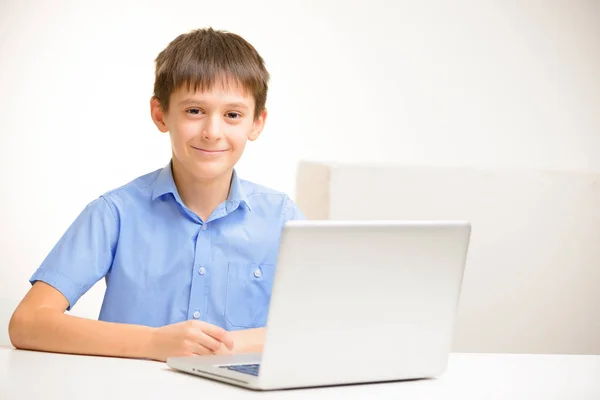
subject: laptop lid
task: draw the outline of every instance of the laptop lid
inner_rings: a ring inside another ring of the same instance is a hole
[[[289,221],[283,230],[269,313],[267,335],[261,363],[258,385],[263,388],[281,388],[409,379],[437,376],[445,370],[451,346],[455,316],[461,287],[471,228],[469,222],[349,221]]]

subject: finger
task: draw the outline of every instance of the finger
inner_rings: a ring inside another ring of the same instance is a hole
[[[234,345],[233,339],[229,332],[220,327],[209,324],[202,327],[203,332],[222,343],[230,350],[232,350]]]
[[[193,354],[203,356],[210,355],[214,354],[214,351],[199,343],[195,343],[197,344],[191,349]]]
[[[198,334],[197,340],[199,344],[214,352],[220,349],[222,345],[220,341],[203,332],[204,331],[199,331]]]

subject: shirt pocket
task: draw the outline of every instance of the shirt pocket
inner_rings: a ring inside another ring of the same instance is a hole
[[[261,327],[266,325],[275,269],[275,265],[271,264],[255,264],[235,263],[233,262],[228,264],[226,297],[224,314],[226,319],[233,327],[240,328],[250,328]]]

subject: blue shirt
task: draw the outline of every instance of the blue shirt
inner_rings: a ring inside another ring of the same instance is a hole
[[[239,179],[234,170],[228,199],[217,207],[207,220],[203,221],[183,203],[176,189],[170,164],[164,168],[138,178],[124,186],[107,193],[87,205],[51,251],[31,278],[30,282],[43,281],[59,290],[68,300],[70,309],[86,291],[102,278],[106,279],[107,288],[99,316],[99,320],[157,327],[190,319],[198,319],[231,330],[245,329],[265,326],[282,229],[287,220],[305,218],[291,199],[285,194]]]

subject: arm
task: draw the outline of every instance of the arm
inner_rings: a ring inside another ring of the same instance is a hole
[[[196,321],[188,321],[160,328],[153,328],[135,325],[112,323],[81,318],[64,314],[69,302],[58,290],[43,282],[36,282],[16,309],[9,323],[9,333],[11,342],[16,348],[64,353],[111,356],[135,358],[146,358],[164,361],[170,356],[211,354],[222,346],[229,349],[233,347],[232,339],[227,332],[218,327]]]
[[[36,282],[16,309],[9,323],[9,334],[12,343],[16,348],[67,353],[132,357],[148,357],[152,332],[151,328],[141,326],[117,324],[85,319],[64,314],[68,306],[68,301],[58,290],[43,282]]]
[[[63,312],[76,303],[79,298],[96,282],[106,275],[112,262],[118,236],[119,222],[106,199],[100,198],[87,205],[54,247],[30,280],[33,285],[23,299],[15,311],[9,324],[9,335],[14,347],[24,349],[71,353],[133,357],[145,357],[152,330],[139,326],[126,326],[90,320],[67,315]]]
[[[109,201],[104,198],[99,198],[88,205],[65,233],[30,279],[33,285],[13,314],[9,326],[9,333],[12,344],[17,348],[55,352],[165,360],[169,356],[210,354],[224,345],[231,348],[233,344],[227,332],[220,328],[198,321],[187,321],[159,328],[153,328],[137,325],[111,323],[75,317],[65,314],[65,310],[70,309],[87,290],[108,273],[113,260],[119,234],[120,221],[117,213],[112,211]]]

